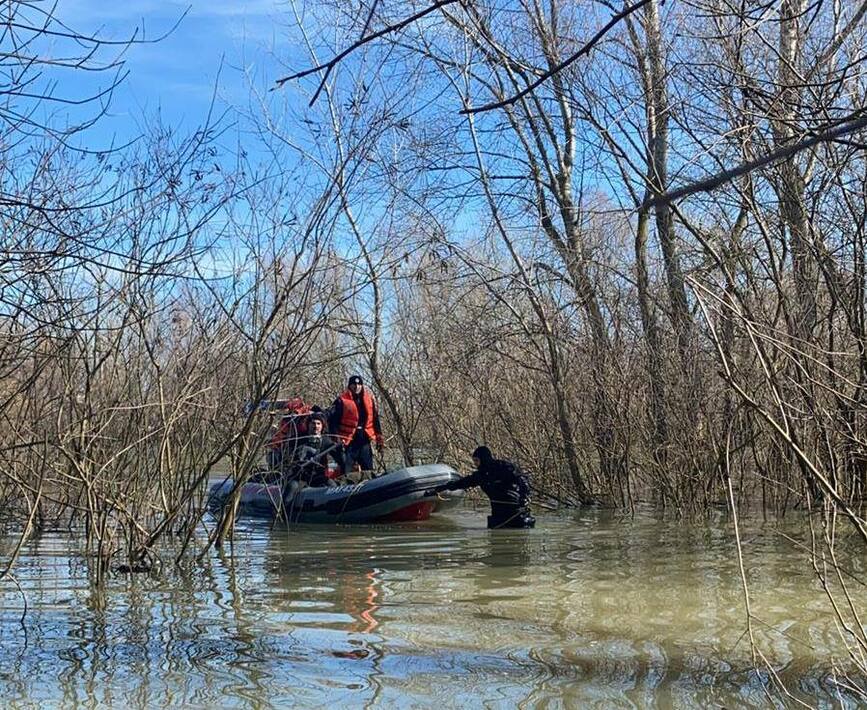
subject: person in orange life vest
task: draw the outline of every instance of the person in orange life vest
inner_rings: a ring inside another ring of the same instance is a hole
[[[378,409],[374,398],[364,385],[362,378],[354,374],[349,380],[347,389],[338,396],[331,408],[329,420],[329,433],[344,444],[345,450],[344,474],[350,473],[357,462],[363,470],[373,470],[373,456],[370,442],[375,442],[378,452],[382,453],[384,445]]]
[[[278,427],[271,440],[267,456],[269,467],[274,470],[285,472],[291,465],[295,459],[298,440],[306,434],[306,421],[311,411],[300,399],[290,400],[291,409],[281,417]]]

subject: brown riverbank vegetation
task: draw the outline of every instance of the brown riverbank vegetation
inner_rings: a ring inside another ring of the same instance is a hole
[[[867,536],[867,307],[865,301],[867,149],[865,4],[820,2],[639,2],[339,2],[288,6],[289,31],[309,52],[307,67],[335,57],[316,71],[280,80],[272,93],[251,84],[249,105],[232,109],[258,147],[226,149],[226,120],[217,109],[189,136],[158,124],[131,146],[91,150],[85,141],[138,38],[119,44],[59,27],[37,2],[13,2],[2,41],[2,196],[0,200],[0,506],[3,522],[26,532],[63,524],[84,530],[103,571],[118,561],[151,567],[156,542],[179,536],[183,555],[231,534],[231,514],[200,531],[207,480],[218,464],[241,481],[257,464],[268,423],[247,404],[297,393],[327,405],[350,371],[363,370],[380,398],[392,464],[434,459],[464,465],[466,452],[482,442],[533,471],[537,486],[576,504],[599,502],[629,510],[640,500],[683,515],[716,506],[813,509],[823,514],[816,544],[832,552],[834,534]],[[96,66],[108,79],[89,96],[59,96],[53,78]],[[92,110],[75,125],[51,123],[40,107],[71,99]],[[859,654],[867,648],[854,605],[838,608]]]
[[[465,466],[466,452],[481,442],[533,471],[536,485],[573,504],[603,503],[629,511],[639,500],[678,514],[698,514],[712,507],[816,510],[815,559],[855,659],[863,669],[867,643],[845,576],[834,566],[835,535],[867,536],[867,306],[865,302],[865,232],[867,228],[866,4],[819,0],[639,2],[323,1],[287,5],[288,31],[308,51],[302,76],[280,78],[270,92],[251,81],[249,105],[215,110],[188,136],[157,124],[127,147],[88,148],[87,135],[123,74],[123,54],[142,39],[115,43],[59,25],[39,2],[10,2],[2,40],[0,241],[0,522],[27,534],[57,524],[84,531],[102,575],[118,563],[152,569],[155,545],[169,536],[181,540],[179,556],[196,553],[232,533],[232,515],[202,525],[206,483],[216,466],[242,480],[256,467],[269,423],[248,404],[298,393],[327,405],[351,372],[362,371],[379,395],[392,464],[436,459]],[[62,96],[55,80],[66,73],[98,70],[103,82],[88,95]],[[54,122],[46,108],[74,100],[83,115]],[[254,147],[227,139],[236,121]],[[0,573],[12,575],[14,551]]]

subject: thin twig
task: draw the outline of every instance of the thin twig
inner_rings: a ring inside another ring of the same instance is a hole
[[[434,4],[397,23],[388,26],[366,37],[361,38],[327,62],[277,80],[271,90],[279,89],[287,82],[320,72],[324,71],[321,81],[309,104],[311,106],[315,103],[325,84],[331,72],[337,65],[341,61],[355,50],[370,42],[388,34],[399,30],[446,6],[463,0],[438,0]]]
[[[468,114],[479,113],[509,106],[514,104],[522,98],[532,92],[551,77],[559,73],[583,56],[589,53],[592,48],[618,23],[653,0],[641,0],[633,5],[625,7],[622,11],[618,13],[586,43],[576,52],[566,59],[548,70],[522,90],[508,98],[478,107],[462,109],[460,114]],[[664,4],[665,0],[660,0],[660,4]]]

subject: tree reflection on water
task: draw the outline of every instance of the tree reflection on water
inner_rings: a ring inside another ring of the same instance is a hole
[[[527,705],[608,706],[624,701],[641,706],[767,705],[769,693],[783,703],[767,672],[753,671],[744,630],[739,584],[728,531],[712,524],[674,524],[646,518],[621,518],[599,512],[549,518],[535,531],[488,531],[478,513],[466,511],[426,526],[290,528],[245,522],[235,537],[234,547],[187,569],[158,576],[115,576],[104,594],[89,580],[87,559],[65,537],[45,535],[32,541],[22,556],[17,573],[29,606],[25,626],[20,626],[23,599],[13,587],[0,587],[1,653],[0,694],[9,705],[204,706],[428,706]],[[766,625],[758,630],[760,645],[789,691],[811,705],[857,704],[853,695],[837,691],[828,659],[835,653],[841,668],[845,654],[821,591],[773,528],[755,528],[746,552],[755,613]],[[863,575],[863,559],[846,560],[856,574]]]

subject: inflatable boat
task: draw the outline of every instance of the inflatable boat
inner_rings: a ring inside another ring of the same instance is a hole
[[[359,483],[329,487],[306,487],[298,489],[291,484],[248,482],[241,487],[239,509],[242,514],[263,517],[277,517],[292,523],[362,523],[416,521],[428,519],[431,514],[454,506],[462,497],[463,491],[447,492],[425,497],[425,491],[460,477],[455,470],[443,464],[428,464],[398,469]],[[219,507],[225,503],[235,487],[233,481],[227,480],[214,485],[210,492],[211,505]]]

